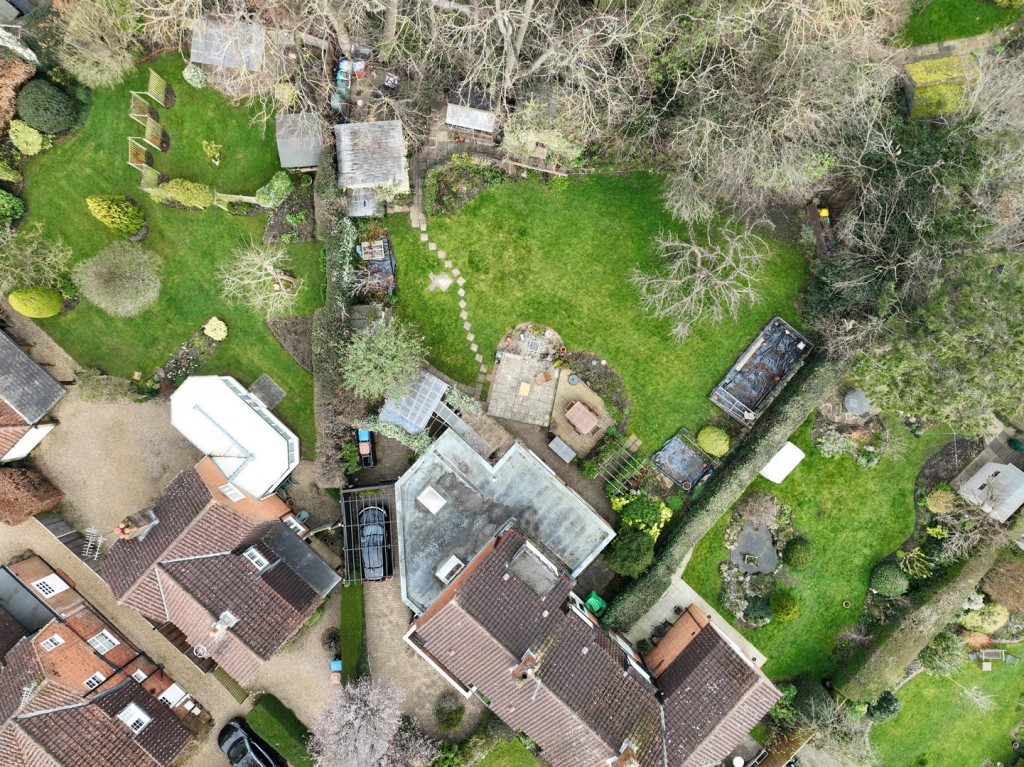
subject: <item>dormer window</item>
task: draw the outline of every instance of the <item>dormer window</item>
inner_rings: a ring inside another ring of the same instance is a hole
[[[130,703],[118,714],[118,718],[134,733],[140,733],[149,723],[152,718],[134,703]]]
[[[256,567],[257,571],[261,571],[269,566],[269,561],[254,547],[250,547],[244,552],[243,556],[251,562]]]
[[[121,643],[120,641],[108,631],[104,629],[96,635],[88,640],[91,647],[100,655],[104,655],[112,650]]]
[[[70,588],[70,586],[58,575],[53,573],[35,581],[31,584],[35,589],[47,599]]]

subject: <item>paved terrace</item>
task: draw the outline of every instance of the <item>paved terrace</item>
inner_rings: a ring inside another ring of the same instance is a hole
[[[396,484],[399,557],[403,600],[419,615],[447,586],[434,572],[454,554],[462,563],[469,563],[490,538],[513,519],[523,531],[576,576],[591,563],[614,536],[612,527],[533,453],[517,442],[493,467],[454,432],[447,430]],[[444,500],[443,506],[433,514],[417,499],[430,487]]]

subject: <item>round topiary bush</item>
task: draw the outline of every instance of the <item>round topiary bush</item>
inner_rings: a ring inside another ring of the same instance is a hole
[[[799,614],[799,604],[794,594],[787,589],[779,588],[770,596],[770,607],[771,615],[774,620],[784,622],[792,620]]]
[[[67,132],[74,124],[78,115],[78,110],[74,101],[62,91],[45,80],[33,79],[24,85],[17,96],[17,110],[20,117],[30,126],[46,134],[57,134]]]
[[[9,124],[8,135],[15,148],[25,156],[33,156],[50,147],[51,143],[44,135],[21,120],[11,120]]]
[[[138,234],[145,225],[145,218],[142,210],[124,195],[97,195],[86,198],[86,203],[89,210],[96,219],[113,231],[128,237]]]
[[[5,226],[14,220],[24,215],[25,209],[23,201],[19,198],[5,191],[0,190],[0,226]]]
[[[968,611],[960,618],[959,622],[966,630],[986,634],[991,634],[1001,628],[1008,622],[1009,612],[1005,606],[995,603],[990,603],[975,611]]]
[[[42,287],[32,287],[13,291],[8,296],[9,303],[14,310],[27,317],[34,318],[45,318],[57,315],[62,307],[63,299],[59,291],[52,288]]]
[[[870,580],[870,588],[882,596],[893,597],[904,594],[909,586],[909,578],[895,564],[884,562],[877,565],[872,572]]]
[[[885,721],[894,717],[898,714],[901,707],[900,701],[890,689],[883,692],[875,703],[868,705],[867,714],[870,719],[876,722]]]
[[[159,296],[161,281],[160,277],[161,263],[159,257],[130,242],[120,240],[107,247],[94,257],[76,265],[72,273],[73,280],[88,300],[112,315],[123,317],[131,317],[152,306]]]
[[[724,456],[728,452],[730,444],[729,434],[719,427],[711,426],[705,426],[698,434],[697,438],[698,446],[710,455],[716,457]]]
[[[439,698],[435,706],[435,714],[438,724],[438,729],[443,732],[447,732],[456,729],[463,719],[465,712],[465,707],[457,694],[453,691],[445,691]]]
[[[784,563],[795,570],[803,570],[810,566],[813,558],[810,543],[806,538],[794,538],[787,546],[784,552]]]
[[[609,546],[605,554],[605,559],[608,565],[617,573],[631,577],[635,577],[645,572],[652,563],[654,558],[654,540],[651,535],[638,528],[623,525]]]
[[[926,496],[926,503],[928,510],[935,514],[949,514],[956,510],[956,497],[953,491],[948,488],[937,488]]]

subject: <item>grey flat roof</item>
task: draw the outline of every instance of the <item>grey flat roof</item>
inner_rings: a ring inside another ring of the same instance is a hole
[[[10,405],[28,424],[35,424],[47,414],[66,393],[65,389],[24,352],[13,340],[4,333],[0,332],[0,397]]]
[[[278,115],[276,119],[276,137],[280,163],[283,168],[305,168],[318,166],[322,144],[319,122],[315,114],[309,112]]]
[[[614,537],[614,530],[578,495],[568,487],[534,454],[518,442],[493,466],[484,459],[450,428],[396,483],[396,521],[403,600],[417,613],[422,613],[447,586],[434,574],[440,565],[454,555],[467,565],[492,537],[512,521],[547,554],[577,577]],[[417,499],[429,486],[446,501],[437,514],[431,514]]]
[[[492,112],[452,103],[447,104],[446,123],[453,126],[493,134],[495,125],[495,116]]]
[[[389,184],[408,185],[408,173],[405,163],[405,147],[401,121],[393,121],[351,123],[334,126],[337,149],[339,174],[338,182],[341,187],[349,189],[376,187]]]
[[[190,61],[194,63],[253,71],[261,70],[263,64],[265,49],[265,31],[262,26],[241,22],[221,22],[214,19],[201,19],[193,26],[190,56]]]

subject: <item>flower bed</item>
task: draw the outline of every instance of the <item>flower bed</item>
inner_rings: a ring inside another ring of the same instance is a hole
[[[212,317],[199,328],[178,348],[165,364],[155,370],[153,376],[140,385],[140,389],[152,391],[158,389],[162,391],[177,388],[188,377],[198,372],[227,336],[227,325],[216,317]]]

